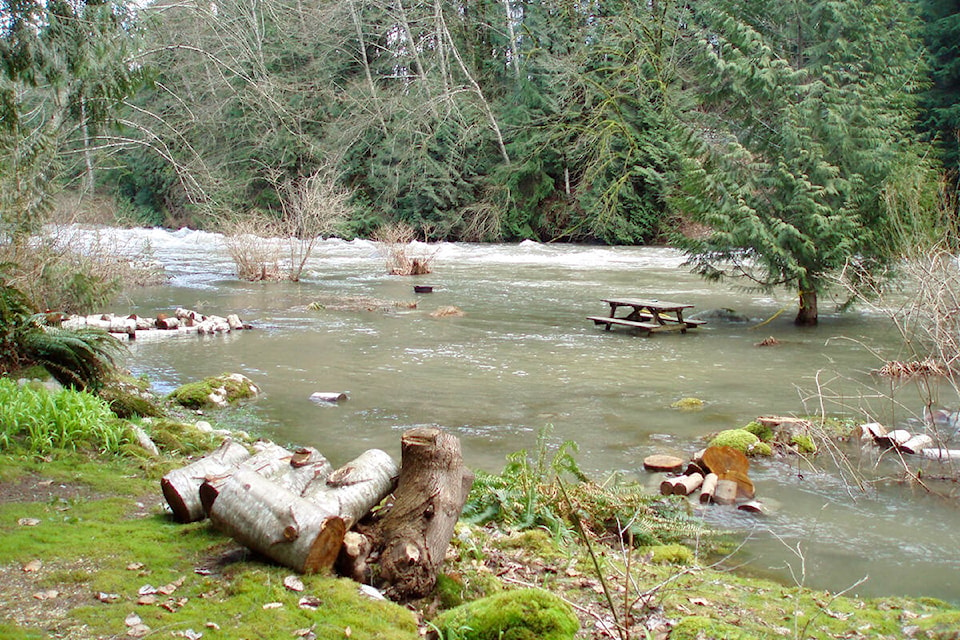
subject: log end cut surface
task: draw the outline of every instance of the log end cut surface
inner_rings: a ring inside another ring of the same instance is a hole
[[[308,574],[332,567],[338,556],[346,533],[346,526],[344,520],[337,516],[332,516],[324,522],[319,533],[312,543],[303,565],[302,572]]]
[[[161,487],[162,493],[167,503],[171,509],[174,519],[178,522],[183,523],[188,523],[192,521],[190,510],[180,493],[169,479],[165,477],[161,479]]]

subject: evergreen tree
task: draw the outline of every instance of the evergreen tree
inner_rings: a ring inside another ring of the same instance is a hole
[[[924,38],[930,60],[933,85],[923,95],[922,105],[924,114],[923,128],[931,134],[938,142],[943,154],[943,161],[955,184],[960,177],[960,0],[923,0],[922,5],[922,15],[925,21]]]
[[[0,232],[15,242],[36,229],[48,207],[48,199],[66,159],[77,149],[85,159],[85,172],[89,177],[93,172],[92,137],[98,129],[112,121],[118,106],[142,81],[143,69],[132,62],[138,39],[138,28],[134,13],[126,2],[70,0],[33,1],[29,0],[0,0]]]
[[[901,212],[890,211],[888,196],[900,171],[923,171],[924,165],[911,133],[919,63],[917,25],[899,0],[777,3],[768,0],[720,1],[697,12],[698,83],[693,88],[703,96],[703,111],[689,114],[691,152],[681,172],[678,206],[711,229],[705,237],[680,239],[696,268],[706,277],[741,276],[760,287],[791,286],[799,291],[798,325],[816,324],[818,295],[827,287],[831,275],[849,265],[862,278],[874,273],[897,251],[891,243],[891,220]]]

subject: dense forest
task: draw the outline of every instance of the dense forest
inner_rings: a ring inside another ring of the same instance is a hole
[[[373,236],[386,226],[402,224],[424,240],[510,241],[522,239],[629,244],[669,241],[687,250],[695,268],[708,277],[740,275],[761,286],[787,285],[800,290],[800,323],[816,320],[816,297],[828,275],[842,270],[853,282],[869,280],[921,238],[941,238],[953,220],[960,148],[960,0],[704,0],[700,2],[593,0],[313,0],[160,0],[148,4],[119,0],[0,0],[0,211],[4,241],[15,246],[45,220],[57,188],[113,195],[143,223],[221,228],[245,220],[283,220],[306,192],[323,186],[310,207],[334,201],[345,209],[333,233],[344,237]]]

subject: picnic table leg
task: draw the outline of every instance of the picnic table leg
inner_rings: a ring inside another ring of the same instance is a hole
[[[677,319],[681,327],[680,331],[685,334],[687,330],[687,326],[683,319],[682,314],[682,309],[677,309],[676,314],[677,312]]]

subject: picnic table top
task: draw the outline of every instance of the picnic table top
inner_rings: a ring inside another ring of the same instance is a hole
[[[642,308],[657,309],[658,311],[683,309],[695,307],[693,304],[661,300],[657,299],[637,298],[609,298],[602,301],[615,306],[631,306],[637,308]]]

